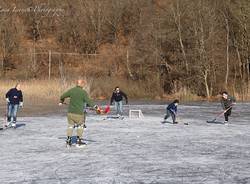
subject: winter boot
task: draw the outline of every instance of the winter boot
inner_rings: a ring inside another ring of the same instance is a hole
[[[72,138],[70,137],[68,137],[66,141],[66,146],[71,146],[72,144]]]
[[[82,139],[81,138],[77,138],[77,141],[76,146],[78,147],[82,147],[86,145],[86,143],[82,141]]]
[[[14,120],[11,124],[11,127],[15,129],[16,127],[16,122]]]

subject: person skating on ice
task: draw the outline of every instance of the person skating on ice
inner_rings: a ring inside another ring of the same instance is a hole
[[[123,114],[123,96],[125,99],[127,105],[128,103],[128,99],[126,94],[120,90],[120,88],[118,86],[114,88],[116,89],[113,91],[110,103],[111,106],[113,104],[113,100],[114,102],[116,113],[118,116],[122,116]]]
[[[228,94],[225,90],[223,93],[222,91],[221,104],[224,111],[224,115],[225,119],[224,124],[227,125],[229,120],[229,116],[231,115],[232,111],[232,107],[235,103],[236,105],[236,99]]]
[[[177,100],[175,100],[167,106],[166,110],[166,114],[164,118],[164,122],[162,123],[166,123],[166,120],[171,116],[173,123],[173,124],[177,124],[178,122],[176,121],[177,111],[177,107],[179,103],[179,100],[175,99]]]
[[[16,84],[15,88],[11,88],[6,94],[7,108],[7,122],[6,127],[8,127],[10,126],[14,128],[16,127],[17,115],[17,113],[20,107],[23,107],[23,95],[21,89],[21,84],[19,83],[17,84]]]
[[[85,117],[86,113],[84,113],[83,109],[85,104],[86,104],[91,107],[96,108],[96,104],[95,106],[92,101],[89,97],[87,93],[83,88],[85,86],[86,82],[85,80],[77,80],[77,84],[76,87],[71,88],[60,97],[60,101],[59,105],[61,106],[66,98],[70,98],[70,102],[69,104],[67,117],[68,121],[67,136],[66,144],[70,146],[72,145],[72,136],[74,127],[77,127],[77,146],[82,146],[86,144],[87,143],[84,143],[82,139],[83,137],[83,133],[85,121]]]

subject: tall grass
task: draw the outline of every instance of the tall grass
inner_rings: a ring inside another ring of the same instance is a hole
[[[121,90],[127,94],[129,98],[136,99],[154,99],[159,96],[162,96],[163,92],[157,84],[157,82],[154,82],[153,79],[150,81],[136,81],[128,80],[120,78],[115,78],[108,77],[104,78],[99,78],[94,80],[92,85],[91,86],[91,93],[93,97],[98,98],[110,98],[115,87],[119,86]]]
[[[242,86],[244,87],[237,89],[239,90],[233,91],[232,89],[232,94],[234,94],[235,98],[236,96],[237,101],[249,101],[250,99],[250,82],[248,85]]]
[[[2,104],[4,99],[5,101],[5,95],[7,91],[11,88],[15,87],[16,83],[19,82],[21,83],[21,86],[24,98],[24,102],[29,104],[33,104],[54,103],[55,101],[59,101],[59,98],[63,91],[68,88],[74,84],[72,82],[68,83],[63,83],[59,81],[61,80],[33,80],[23,81],[5,80],[1,80],[0,83],[0,93],[2,97],[1,102]]]
[[[204,100],[204,98],[200,97],[192,92],[191,90],[185,87],[180,88],[176,93],[169,95],[165,94],[164,93],[163,98],[168,100],[172,99],[170,100],[179,99],[181,101],[197,101]]]
[[[117,78],[110,78],[102,78],[88,79],[88,84],[86,88],[90,95],[94,99],[109,99],[112,93],[113,89],[117,86],[128,95],[129,99],[145,99],[152,100],[156,99],[159,100],[163,99],[166,100],[179,99],[182,101],[193,101],[202,100],[202,98],[193,93],[188,89],[184,87],[179,90],[175,94],[169,95],[164,94],[162,90],[156,83],[156,81],[145,81],[141,82],[121,79]],[[36,104],[40,105],[49,103],[53,104],[59,101],[59,97],[61,96],[63,92],[70,88],[75,86],[75,80],[70,80],[62,82],[61,80],[55,79],[53,80],[34,80],[20,81],[24,97],[25,104]],[[0,96],[1,94],[0,102],[1,104],[5,102],[5,95],[7,91],[11,88],[15,86],[18,81],[12,80],[0,80]],[[250,100],[250,94],[246,91],[244,96],[244,100]],[[242,95],[238,94],[238,93],[234,95],[241,101]]]

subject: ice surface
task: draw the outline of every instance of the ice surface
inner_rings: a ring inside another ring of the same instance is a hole
[[[112,183],[152,183],[156,184],[205,183],[210,184],[223,183],[227,184],[235,183],[245,184],[250,183],[250,117],[249,110],[250,104],[237,104],[230,119],[231,123],[227,126],[220,124],[205,123],[207,120],[211,120],[216,116],[216,112],[221,110],[219,104],[202,103],[198,104],[183,105],[179,107],[179,124],[175,125],[169,124],[161,124],[165,110],[165,105],[135,105],[125,107],[125,113],[130,108],[142,109],[145,119],[131,119],[126,116],[124,120],[103,120],[103,116],[91,114],[87,117],[87,129],[83,135],[88,145],[83,148],[75,148],[69,149],[65,148],[66,128],[66,114],[62,116],[57,114],[47,117],[23,117],[19,118],[20,127],[0,132],[0,183],[25,183],[59,184]],[[183,125],[186,121],[190,125]],[[223,118],[217,120],[223,121]]]

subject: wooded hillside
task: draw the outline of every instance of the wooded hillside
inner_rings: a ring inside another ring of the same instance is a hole
[[[119,85],[127,88],[131,96],[140,97],[140,90],[155,96],[164,96],[164,94],[172,94],[187,90],[199,96],[209,97],[216,95],[222,90],[228,90],[244,99],[249,98],[250,56],[250,0],[244,0],[17,0],[1,0],[0,5],[0,60],[1,78],[8,78],[22,80],[35,78],[40,79],[60,78],[64,81],[79,76],[84,76],[93,82],[93,86],[100,91],[104,91],[112,85]]]

